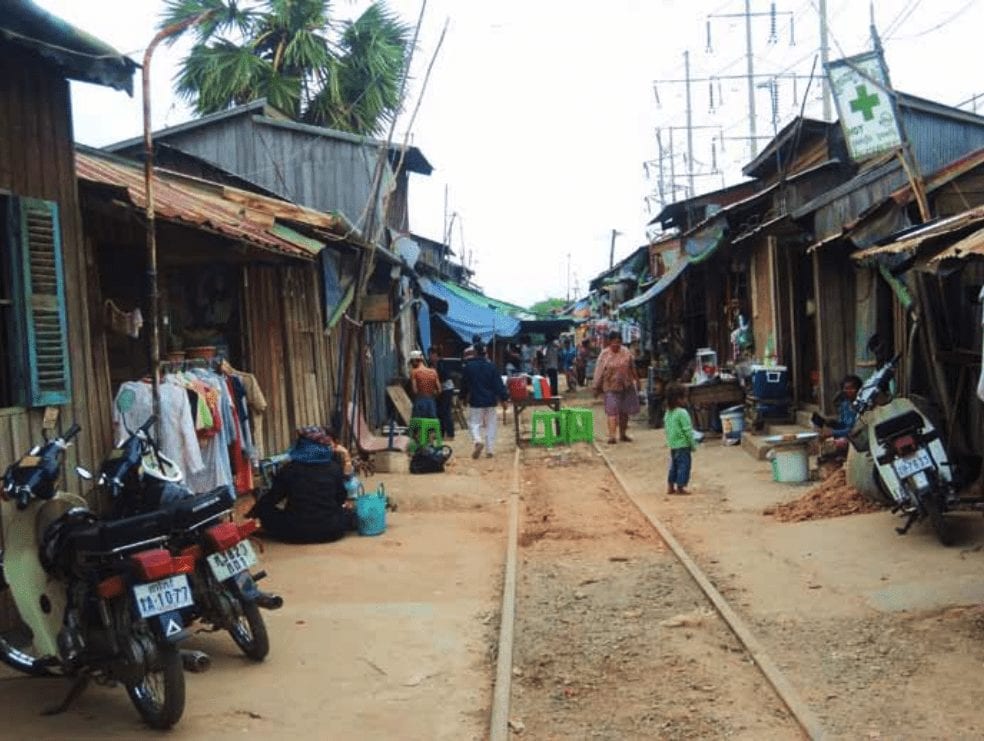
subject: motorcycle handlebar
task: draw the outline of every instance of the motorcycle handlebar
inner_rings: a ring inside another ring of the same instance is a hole
[[[156,423],[157,419],[156,415],[152,414],[138,430],[138,432],[148,433],[151,427]]]
[[[25,487],[20,487],[16,493],[16,503],[17,509],[22,511],[27,508],[31,498],[31,491]]]
[[[81,430],[81,426],[77,423],[73,423],[70,428],[66,431],[62,437],[62,439],[65,443],[69,443],[72,439],[78,435]]]

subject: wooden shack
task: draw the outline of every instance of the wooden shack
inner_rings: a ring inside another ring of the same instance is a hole
[[[109,417],[100,402],[108,392],[104,369],[92,359],[99,354],[98,340],[92,333],[91,297],[96,289],[91,271],[92,257],[83,239],[76,188],[69,79],[80,80],[131,92],[135,64],[114,50],[24,0],[8,0],[0,17],[0,467],[5,467],[40,439],[45,406],[58,407],[63,428],[76,421],[84,430],[68,456],[69,472],[77,462],[92,467],[110,440]],[[77,477],[68,476],[67,487],[80,489]]]

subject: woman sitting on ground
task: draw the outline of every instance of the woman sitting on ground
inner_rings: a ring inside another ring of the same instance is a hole
[[[291,543],[318,543],[338,540],[348,532],[356,529],[356,517],[347,498],[344,481],[349,458],[347,451],[339,446],[332,430],[324,427],[307,427],[299,431],[299,437],[289,452],[290,461],[277,472],[270,490],[261,496],[249,514],[260,519],[263,532],[275,539]]]

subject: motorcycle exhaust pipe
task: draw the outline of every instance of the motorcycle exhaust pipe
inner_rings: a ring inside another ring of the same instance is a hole
[[[283,599],[279,595],[271,594],[263,592],[259,592],[254,601],[260,607],[270,610],[280,609],[283,605]]]
[[[195,650],[182,649],[180,652],[184,670],[193,673],[202,673],[208,670],[211,666],[211,659],[209,655],[201,651]]]

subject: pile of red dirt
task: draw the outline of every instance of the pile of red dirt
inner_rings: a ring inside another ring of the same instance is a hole
[[[873,512],[882,508],[863,498],[860,492],[846,483],[846,471],[842,468],[835,471],[823,481],[795,500],[767,508],[762,514],[773,515],[781,522],[797,522],[843,516],[852,514]]]

